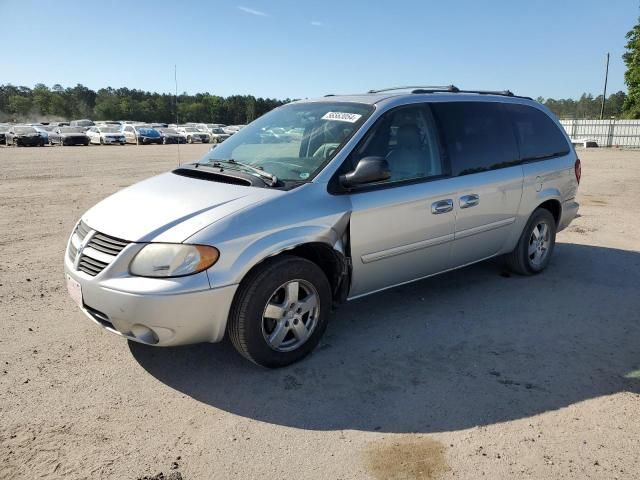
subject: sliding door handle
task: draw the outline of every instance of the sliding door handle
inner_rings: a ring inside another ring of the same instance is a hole
[[[472,195],[467,195],[460,197],[459,201],[459,205],[461,209],[475,206],[479,204],[479,196],[476,194],[470,194]]]
[[[432,203],[431,210],[432,214],[441,214],[449,212],[453,210],[453,200],[449,199],[442,200]]]

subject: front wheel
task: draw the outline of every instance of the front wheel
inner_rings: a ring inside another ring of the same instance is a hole
[[[556,223],[552,214],[547,209],[539,208],[534,211],[526,225],[515,249],[510,253],[505,256],[507,267],[514,272],[523,275],[530,275],[539,273],[546,268],[550,260],[555,245],[556,231]]]
[[[239,288],[230,314],[228,328],[230,339],[237,350],[246,358],[259,365],[270,368],[282,367],[298,361],[310,353],[318,343],[326,328],[330,311],[332,298],[330,285],[323,271],[314,262],[288,254],[269,260],[248,275]]]

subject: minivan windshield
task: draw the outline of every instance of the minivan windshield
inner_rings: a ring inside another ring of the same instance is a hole
[[[373,112],[373,106],[365,104],[340,102],[306,102],[285,105],[274,110],[257,119],[211,150],[200,160],[199,164],[208,165],[231,160],[254,167],[276,176],[279,180],[300,182],[311,178],[332,158]]]

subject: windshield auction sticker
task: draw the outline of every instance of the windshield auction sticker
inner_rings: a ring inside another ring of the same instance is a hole
[[[344,122],[353,123],[357,122],[363,115],[358,114],[342,112],[327,112],[322,118],[323,120],[336,121],[340,121]]]

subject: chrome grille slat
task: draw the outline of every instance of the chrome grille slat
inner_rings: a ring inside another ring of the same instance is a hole
[[[103,241],[99,239],[94,236],[89,243],[88,246],[102,252],[115,256],[124,248],[116,247]]]
[[[116,247],[124,248],[129,242],[97,232],[96,232],[92,238],[92,240],[98,240],[108,244],[110,244]]]
[[[108,264],[97,260],[90,257],[86,255],[82,255],[80,261],[81,263],[85,262],[92,265],[93,266],[101,269],[105,268]]]
[[[100,269],[94,267],[90,267],[87,263],[81,262],[78,266],[78,270],[79,270],[91,276],[96,276],[99,272],[100,274]]]
[[[76,259],[75,258],[77,253],[77,249],[71,242],[69,245],[69,249],[68,254],[69,252],[69,257],[72,261]]]
[[[76,229],[76,231],[80,240],[84,239],[88,233],[89,233],[90,229],[84,222],[80,221]]]

